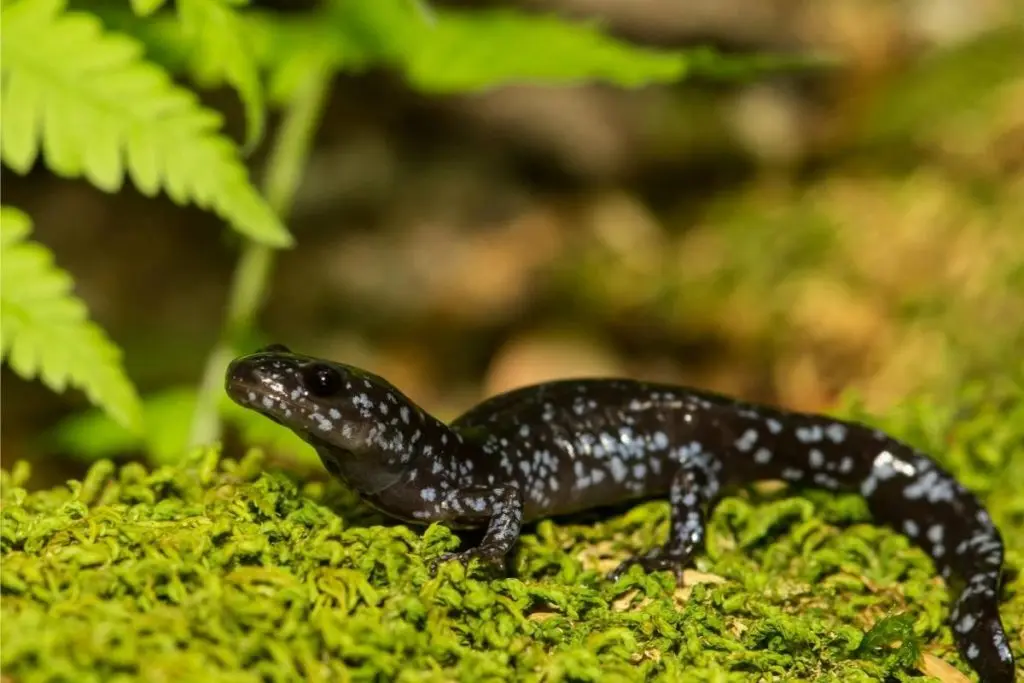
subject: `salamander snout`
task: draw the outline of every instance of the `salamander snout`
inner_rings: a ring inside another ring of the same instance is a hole
[[[285,404],[294,404],[307,395],[304,368],[314,365],[289,352],[278,350],[285,347],[274,346],[234,359],[227,367],[225,375],[225,390],[230,398],[241,405],[263,412],[274,409],[283,409]]]
[[[383,379],[347,365],[270,347],[238,358],[229,364],[225,374],[225,391],[235,403],[259,413],[293,432],[314,447],[331,473],[342,478],[363,493],[375,493],[392,485],[409,469],[410,447],[416,440],[425,439],[426,418],[412,403]]]
[[[370,407],[380,404],[380,398],[371,399],[374,383],[359,381],[358,391],[354,386],[356,379],[348,366],[290,352],[276,346],[237,358],[230,363],[225,374],[225,391],[232,400],[244,407],[254,410],[302,435],[315,435],[319,438],[332,440],[338,446],[349,446],[348,440],[360,435],[369,428],[372,417]]]

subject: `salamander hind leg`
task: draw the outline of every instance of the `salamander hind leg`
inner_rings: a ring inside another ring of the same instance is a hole
[[[486,523],[486,530],[483,538],[478,546],[464,551],[444,554],[432,563],[430,572],[435,573],[441,563],[456,559],[466,565],[474,558],[486,565],[501,567],[518,538],[523,518],[523,507],[519,489],[514,486],[486,487],[479,486],[453,491],[442,501],[442,505],[450,514],[452,520],[465,523]]]
[[[695,553],[703,547],[705,536],[705,510],[718,491],[719,486],[717,478],[704,462],[688,461],[681,464],[673,478],[670,491],[671,525],[668,541],[662,546],[654,548],[646,553],[626,559],[607,576],[610,580],[615,581],[627,572],[632,565],[640,565],[647,572],[667,570],[674,571],[678,582],[682,580],[682,573],[690,564]]]

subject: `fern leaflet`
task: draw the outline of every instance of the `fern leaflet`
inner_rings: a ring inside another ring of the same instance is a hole
[[[96,17],[83,12],[64,12],[64,0],[17,0],[4,8],[4,32],[0,62],[0,105],[4,113],[4,124],[0,132],[0,158],[12,169],[23,174],[33,166],[41,147],[49,168],[64,177],[84,177],[101,189],[112,193],[121,187],[126,169],[139,191],[151,196],[161,189],[177,204],[189,202],[218,214],[244,235],[271,246],[290,246],[292,237],[250,182],[233,143],[219,132],[221,116],[199,105],[192,92],[174,85],[164,70],[142,59],[142,44],[125,36],[104,31]]]
[[[399,61],[409,82],[417,89],[430,92],[468,92],[516,82],[534,82],[549,85],[578,83],[584,80],[599,80],[625,87],[637,87],[653,83],[677,81],[688,75],[689,61],[687,52],[648,49],[620,41],[604,33],[593,23],[568,22],[552,16],[536,16],[505,10],[464,12],[439,11],[433,25],[421,22],[410,49],[402,50]]]
[[[254,55],[239,15],[228,6],[232,0],[178,0],[177,5],[179,19],[186,38],[191,44],[191,60],[195,76],[200,85],[218,85],[224,81],[236,90],[244,106],[247,123],[247,147],[253,147],[262,136],[265,123],[265,112],[261,81]]]
[[[141,411],[139,399],[121,364],[121,352],[98,326],[88,320],[86,307],[82,301],[71,294],[72,282],[68,274],[55,266],[50,252],[43,246],[27,239],[31,230],[30,219],[19,210],[5,207],[0,209],[0,355],[19,376],[29,380],[39,377],[52,390],[61,392],[69,385],[82,389],[88,398],[124,428],[137,431],[141,428]]]

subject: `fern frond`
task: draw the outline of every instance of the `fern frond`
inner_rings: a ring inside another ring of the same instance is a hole
[[[368,52],[401,70],[412,87],[429,92],[469,92],[514,83],[562,84],[595,81],[626,87],[677,81],[689,75],[697,50],[666,50],[646,48],[617,39],[604,32],[596,22],[569,21],[555,16],[504,9],[449,10],[433,7],[428,10],[419,3],[408,0],[377,0],[365,4],[334,0],[330,14],[340,52]],[[749,62],[751,57],[742,55],[734,57],[720,57],[723,66]],[[706,50],[699,50],[703,67],[708,65]]]
[[[265,123],[265,108],[262,86],[254,53],[240,17],[229,5],[234,0],[177,0],[177,11],[185,37],[192,47],[190,60],[193,66],[192,70],[199,85],[218,85],[223,82],[233,87],[241,98],[247,121],[246,146],[251,149],[263,135]]]
[[[415,15],[422,25],[412,49],[404,51],[399,61],[408,81],[417,89],[435,92],[467,92],[515,82],[535,82],[547,84],[569,84],[587,80],[598,80],[625,87],[636,87],[652,83],[679,81],[687,74],[689,63],[687,52],[649,49],[618,40],[606,34],[594,23],[571,22],[552,16],[536,16],[504,10],[465,12],[437,11],[433,25],[425,24],[419,11]]]
[[[12,169],[23,174],[31,168],[42,148],[48,168],[65,177],[84,177],[103,190],[114,192],[122,186],[125,170],[142,193],[153,196],[161,188],[177,204],[191,203],[219,214],[238,231],[269,246],[290,246],[291,236],[250,182],[233,143],[219,132],[221,116],[199,105],[193,93],[174,85],[165,71],[141,58],[142,44],[125,36],[104,31],[99,21],[89,13],[63,11],[63,0],[20,0],[6,4],[0,71],[0,105],[5,116],[0,133],[0,158]]]
[[[307,65],[325,61],[336,69],[353,70],[369,64],[389,65],[403,73],[409,84],[420,91],[441,93],[470,92],[516,83],[570,84],[584,82],[599,82],[628,87],[679,81],[696,74],[722,80],[754,77],[764,73],[822,65],[818,58],[754,54],[724,55],[703,47],[674,50],[645,48],[607,35],[596,22],[568,21],[555,16],[502,9],[447,10],[407,0],[374,0],[370,3],[335,0],[319,15],[284,18],[270,13],[247,12],[246,24],[262,67],[268,70],[272,99],[279,99],[304,71]]]
[[[165,5],[168,0],[130,0],[132,10],[137,16],[146,17],[153,15]]]
[[[98,326],[89,321],[84,303],[71,294],[72,282],[68,274],[55,266],[50,252],[43,246],[27,239],[31,230],[31,221],[23,212],[3,206],[0,211],[0,357],[20,376],[29,380],[39,377],[52,390],[62,392],[70,385],[81,389],[91,401],[127,430],[138,430],[141,426],[141,410],[138,397],[121,364],[121,352]]]

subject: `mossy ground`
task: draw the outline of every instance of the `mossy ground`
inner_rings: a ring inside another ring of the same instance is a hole
[[[451,562],[431,577],[429,562],[461,541],[442,525],[419,531],[391,523],[365,508],[336,483],[306,482],[269,469],[256,451],[236,461],[207,449],[174,466],[149,471],[139,465],[95,464],[82,482],[34,493],[18,487],[28,476],[23,466],[2,474],[2,664],[5,678],[25,683],[41,681],[481,681],[713,681],[806,680],[835,681],[924,680],[916,665],[924,653],[970,673],[955,651],[945,621],[948,592],[928,558],[901,536],[872,524],[860,499],[765,486],[726,497],[713,516],[707,547],[687,588],[676,589],[668,574],[644,575],[636,569],[613,586],[601,576],[628,553],[657,543],[667,531],[668,504],[653,502],[595,520],[547,521],[527,530],[511,562],[509,578],[494,578]],[[876,424],[936,454],[986,499],[1007,540],[1009,570],[1002,613],[1018,658],[1024,659],[1024,499],[1017,490],[1024,477],[1024,395],[1018,387],[998,395],[967,391],[956,406],[909,405]]]

